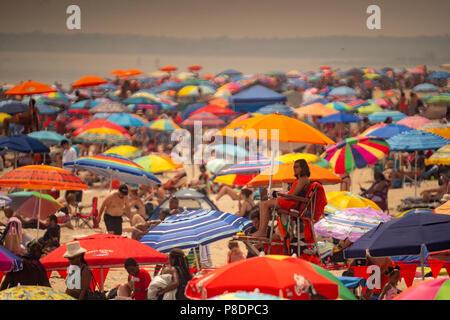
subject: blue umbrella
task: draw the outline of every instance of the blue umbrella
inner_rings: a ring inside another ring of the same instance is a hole
[[[405,131],[408,131],[415,130],[411,128],[400,124],[398,124],[391,123],[379,128],[375,130],[363,135],[366,136],[382,137],[383,138],[388,139]]]
[[[398,121],[403,119],[407,117],[407,115],[398,111],[381,111],[370,114],[368,117],[369,121],[374,122],[383,122],[389,117],[394,121]]]
[[[345,123],[358,122],[362,120],[358,117],[350,114],[342,113],[338,113],[327,116],[326,116],[317,121],[319,123]]]
[[[410,255],[416,255],[421,253],[423,244],[428,252],[432,252],[446,250],[450,249],[450,215],[423,213],[415,213],[398,219],[394,219],[385,223],[381,223],[354,242],[351,246],[344,250],[344,256],[347,258],[365,258],[367,248],[371,257]]]
[[[422,130],[412,130],[408,131],[405,131],[387,140],[390,146],[390,151],[408,151],[408,152],[424,150],[431,150],[438,149],[450,143],[450,141],[438,135]]]
[[[105,119],[111,116],[111,114],[109,113],[97,113],[91,117],[94,119]]]
[[[21,134],[16,135],[8,136],[0,138],[0,151],[7,150],[20,152],[27,153],[49,153],[50,149],[37,139]]]
[[[63,136],[55,132],[51,131],[37,131],[35,132],[29,133],[28,136],[36,139],[44,143],[49,143],[58,144],[62,142],[60,141],[66,140],[70,142],[70,140]]]
[[[90,99],[85,99],[87,100],[82,100],[75,103],[70,106],[70,109],[89,109],[101,104],[101,102]]]
[[[239,232],[243,232],[253,225],[251,221],[240,217],[236,215],[214,210],[195,210],[185,212],[167,217],[166,219],[146,234],[140,241],[161,252],[165,253],[170,251],[175,248],[184,249],[196,247],[214,242],[222,239],[231,237]]]
[[[40,114],[43,115],[55,115],[59,113],[59,111],[57,108],[53,108],[50,106],[46,104],[42,103],[36,103],[36,107],[38,108]]]
[[[14,100],[7,100],[5,101],[1,101],[0,104],[0,112],[2,113],[6,113],[12,115],[25,112],[28,108],[28,105]]]
[[[102,84],[98,86],[99,89],[108,90],[115,90],[113,91],[120,89],[117,86],[111,83],[104,83],[106,84]]]
[[[122,101],[125,104],[153,104],[154,102],[154,100],[146,97],[136,96],[135,97],[131,97],[126,99]]]
[[[311,88],[311,85],[309,84],[305,81],[300,79],[289,79],[288,81],[288,85],[291,86],[293,86],[299,88],[306,89]]]
[[[3,272],[14,272],[22,270],[23,266],[22,261],[22,259],[15,255],[3,246],[0,246],[0,271]]]
[[[418,92],[432,92],[439,91],[439,88],[432,84],[427,83],[423,83],[418,85],[417,85],[411,90]]]
[[[107,120],[127,128],[130,127],[139,127],[146,126],[146,123],[138,118],[131,115],[127,113],[116,113],[107,118]]]
[[[220,145],[209,145],[208,148],[210,150],[214,150],[216,153],[216,158],[219,158],[224,155],[228,155],[234,157],[240,158],[244,158],[248,155],[248,151],[238,145],[224,144]]]
[[[202,103],[197,103],[193,104],[190,104],[185,110],[181,112],[180,117],[184,120],[185,120],[194,112],[203,107],[207,105],[208,104]]]
[[[272,114],[276,113],[284,115],[289,117],[293,116],[294,112],[291,108],[285,105],[279,104],[270,104],[272,105],[267,105],[263,107],[262,107],[256,111],[257,113],[268,114]]]
[[[450,78],[450,73],[445,71],[438,71],[434,72],[430,75],[428,77],[429,80],[435,80],[446,79]]]
[[[305,106],[316,103],[320,103],[325,105],[329,103],[331,101],[321,98],[317,98],[319,99],[315,99],[306,103],[302,104],[302,106]]]
[[[353,89],[349,87],[345,86],[343,86],[335,88],[327,94],[332,96],[335,95],[340,95],[344,96],[349,95],[353,95],[355,96],[359,94]]]

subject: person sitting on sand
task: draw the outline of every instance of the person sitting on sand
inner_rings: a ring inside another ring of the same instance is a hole
[[[58,218],[54,214],[47,217],[47,226],[46,231],[42,237],[38,239],[39,242],[42,246],[42,250],[47,252],[48,253],[60,246],[60,227],[58,224]]]
[[[227,256],[227,263],[231,263],[237,261],[246,259],[242,251],[240,250],[238,242],[233,240],[231,240],[228,242],[228,246],[229,250]]]
[[[169,259],[168,257],[169,265],[163,270],[162,274],[172,274],[172,282],[165,288],[159,291],[156,296],[160,297],[162,296],[167,292],[177,289],[176,296],[176,300],[187,300],[185,293],[185,289],[188,282],[192,279],[192,275],[189,269],[189,264],[186,256],[182,249],[173,249],[169,254]]]
[[[169,205],[170,215],[173,215],[178,214],[184,211],[180,206],[179,208],[179,199],[175,197],[171,197],[169,201]]]
[[[232,188],[228,186],[224,185],[226,186],[222,186],[219,191],[215,198],[216,202],[218,202],[224,195],[228,195],[232,200],[239,200],[240,198],[239,193],[241,190],[240,188],[236,187],[237,188]]]
[[[122,217],[124,213],[130,216],[130,208],[128,198],[128,187],[124,184],[119,187],[119,191],[114,193],[110,195],[104,200],[99,212],[96,223],[97,225],[100,223],[103,213],[105,213],[104,217],[106,228],[108,233],[112,233],[118,235],[122,235]]]
[[[61,227],[66,227],[70,229],[74,229],[74,227],[71,222],[71,217],[73,214],[72,206],[76,206],[76,198],[75,194],[71,193],[65,197],[61,197],[56,200],[59,204],[60,203],[63,207],[59,209],[57,213],[55,214],[58,218],[58,222],[60,223]]]
[[[125,284],[123,284],[118,287],[117,296],[121,298],[127,297],[131,298],[135,300],[147,300],[147,293],[148,287],[151,282],[151,277],[149,273],[145,269],[139,268],[139,264],[137,262],[134,258],[127,258],[124,263],[124,267],[129,275],[128,278],[128,282]]]
[[[288,193],[289,194],[278,193],[278,198],[267,200],[261,202],[260,221],[260,227],[257,232],[254,233],[250,236],[266,238],[267,236],[267,229],[271,210],[275,208],[281,208],[285,210],[293,209],[299,205],[297,199],[292,197],[305,197],[310,183],[310,170],[307,163],[303,158],[295,161],[293,168],[295,176],[297,179],[292,185]]]
[[[373,201],[384,211],[388,211],[387,196],[390,184],[388,180],[385,177],[383,173],[376,171],[374,175],[375,182],[371,186],[369,189],[361,188],[361,192],[362,190],[361,196],[365,197]]]
[[[136,189],[131,189],[130,194],[130,208],[136,210],[130,210],[130,223],[133,225],[132,220],[135,216],[137,220],[139,216],[143,219],[145,219],[146,215],[145,207],[144,203],[140,198],[138,195],[138,190]]]

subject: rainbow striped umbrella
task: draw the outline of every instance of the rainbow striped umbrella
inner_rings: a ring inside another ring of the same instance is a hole
[[[111,154],[115,154],[125,158],[132,158],[137,157],[141,155],[143,151],[133,146],[129,145],[121,145],[123,146],[119,146],[111,148],[103,153],[107,155]]]
[[[408,288],[404,291],[395,297],[394,300],[450,300],[450,278],[446,277],[447,278],[440,278],[429,280],[422,281]]]
[[[216,174],[216,176],[221,176],[233,174],[242,175],[249,175],[259,173],[268,169],[270,169],[271,163],[271,159],[266,157],[260,156],[248,156],[246,160],[238,164],[230,166],[229,168],[223,169]],[[283,162],[277,161],[274,163],[280,164]]]
[[[101,128],[91,128],[84,131],[75,137],[75,142],[84,143],[96,143],[103,144],[122,145],[131,143],[131,138],[128,134],[124,134],[117,130],[109,128],[99,127]]]
[[[326,195],[328,204],[326,205],[325,210],[325,214],[332,214],[344,209],[351,208],[371,208],[378,211],[382,211],[381,210],[378,205],[373,201],[356,194],[350,192],[344,191],[334,191],[326,193]]]
[[[133,184],[142,184],[147,185],[156,183],[160,184],[161,182],[149,172],[139,165],[125,158],[115,155],[98,155],[80,158],[75,161],[63,163],[65,167],[91,171],[97,174],[112,179],[110,180],[117,179],[123,182]]]
[[[440,165],[450,165],[450,145],[445,145],[439,149],[429,158],[425,160],[425,164],[428,165],[435,165],[433,164]]]
[[[341,102],[331,102],[327,104],[326,105],[326,106],[335,110],[342,112],[349,111],[353,110],[353,108],[349,105],[345,103]]]
[[[180,129],[181,129],[173,120],[169,119],[160,119],[150,122],[148,126],[150,129],[162,131],[174,131]]]
[[[199,95],[199,88],[200,90],[202,95],[212,95],[216,92],[215,91],[214,89],[208,86],[202,85],[198,86],[187,86],[183,88],[178,92],[178,96],[181,97],[198,97]]]
[[[134,160],[135,163],[144,168],[147,172],[157,173],[161,172],[174,170],[182,167],[182,165],[174,162],[171,158],[165,156],[155,155],[147,155],[142,157],[141,157]]]
[[[385,139],[376,137],[355,137],[351,138],[348,138],[327,149],[321,157],[330,162],[330,163],[334,169],[335,173],[340,174],[353,171],[357,168],[363,168],[368,165],[372,165],[389,153],[389,145]]]

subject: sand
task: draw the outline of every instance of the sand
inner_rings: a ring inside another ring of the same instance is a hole
[[[102,218],[99,229],[90,229],[85,226],[71,230],[67,228],[62,228],[61,235],[61,244],[71,241],[77,237],[99,233],[105,233],[106,229]],[[390,215],[394,216],[398,213],[396,208],[403,198],[414,195],[414,188],[410,187],[405,187],[401,189],[390,189],[388,198]],[[211,244],[210,246],[213,264],[216,267],[226,264],[227,254],[227,243],[230,239],[225,239]],[[372,179],[372,168],[365,168],[367,169],[358,170],[352,173],[352,191],[359,192],[359,184],[365,187],[369,186]],[[126,282],[128,274],[123,267],[109,270],[104,286],[105,290],[109,290],[119,284]],[[84,192],[82,204],[87,205],[91,204],[93,196],[99,196],[99,206],[103,202],[104,198],[109,194],[109,190],[103,189],[90,189]],[[231,213],[235,213],[238,209],[238,202],[231,200],[228,196],[224,196],[217,204],[220,210]],[[66,287],[63,279],[56,271],[51,274],[50,280],[52,287],[61,291],[65,291]],[[418,194],[422,190],[430,188],[434,188],[438,186],[437,181],[424,181],[418,189]],[[325,185],[326,192],[339,190],[339,184],[334,185]],[[29,233],[34,236],[36,235],[36,229],[24,229]],[[240,247],[245,254],[247,251],[244,244],[240,242]],[[126,218],[122,226],[126,227],[129,226],[129,222]],[[153,268],[150,266],[143,267],[148,270],[153,274]],[[400,288],[407,288],[403,280],[400,284]],[[343,271],[332,271],[336,275],[341,275]],[[188,177],[192,176],[191,170],[187,170]],[[44,231],[40,230],[39,234],[41,237]],[[130,234],[125,233],[124,236],[130,236]],[[414,281],[419,281],[419,278]]]

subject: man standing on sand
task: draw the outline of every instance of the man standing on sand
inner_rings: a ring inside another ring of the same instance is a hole
[[[104,220],[106,227],[108,233],[112,234],[121,235],[122,233],[122,218],[123,214],[127,214],[129,217],[131,213],[130,209],[128,197],[128,188],[124,183],[119,187],[119,191],[112,194],[107,197],[104,201],[101,207],[96,223],[98,225],[101,220],[103,213],[105,213]]]

